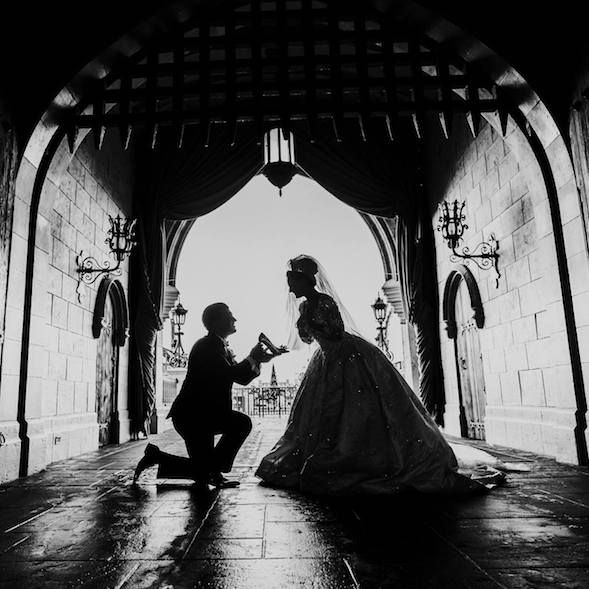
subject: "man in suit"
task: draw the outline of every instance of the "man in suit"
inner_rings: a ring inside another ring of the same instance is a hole
[[[180,392],[174,401],[169,413],[175,428],[185,441],[189,458],[164,453],[154,444],[148,444],[145,451],[135,470],[133,483],[137,482],[139,475],[148,467],[158,464],[158,478],[192,478],[200,489],[208,488],[208,484],[221,488],[237,486],[239,482],[222,476],[231,470],[235,456],[250,432],[253,424],[248,416],[232,409],[231,391],[234,381],[245,386],[260,374],[259,364],[272,358],[258,342],[246,358],[238,364],[227,345],[226,338],[236,331],[235,318],[226,303],[215,303],[206,307],[201,318],[208,334],[195,343],[189,355],[187,373]],[[219,442],[214,446],[215,434],[222,434]]]

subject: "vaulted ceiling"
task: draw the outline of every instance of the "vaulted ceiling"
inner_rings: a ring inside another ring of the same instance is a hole
[[[348,42],[360,51],[354,58],[369,65],[375,51],[382,51],[385,68],[391,54],[373,38],[379,34],[371,28],[384,14],[391,25],[409,35],[402,39],[414,47],[402,57],[407,58],[406,71],[401,64],[394,65],[400,86],[405,85],[406,95],[396,92],[398,100],[405,105],[414,99],[435,100],[428,93],[444,92],[452,87],[451,76],[460,76],[472,83],[472,73],[467,69],[450,70],[450,78],[439,84],[444,73],[421,74],[417,65],[432,50],[422,41],[426,38],[442,47],[449,66],[462,59],[477,71],[487,70],[501,77],[501,62],[510,64],[522,74],[551,109],[558,121],[562,122],[577,91],[583,87],[588,43],[578,11],[578,3],[567,0],[552,5],[502,0],[487,4],[450,0],[440,1],[374,0],[370,2],[339,1],[342,13],[355,14],[357,6],[368,9],[365,31]],[[8,110],[23,139],[63,87],[74,80],[69,89],[73,94],[86,89],[116,63],[150,45],[150,41],[175,30],[192,19],[196,9],[221,6],[232,7],[242,3],[151,0],[76,2],[67,1],[52,3],[4,3],[0,11],[4,25],[0,41],[1,109]],[[364,86],[369,98],[343,93],[341,105],[356,99],[371,112],[390,112],[390,95],[382,85],[372,92],[380,76],[372,71],[370,84]],[[225,35],[224,43],[239,49],[239,35],[259,21],[246,11],[235,20],[234,37]],[[295,59],[297,48],[285,47],[277,37],[274,57],[270,51],[267,65],[270,72],[271,60]],[[317,21],[317,41],[333,41],[328,14]],[[306,91],[304,47],[299,72],[300,101],[308,103],[312,98]],[[232,88],[222,89],[227,94],[240,92],[240,85],[258,91],[252,71],[250,79],[243,78]],[[225,68],[238,67],[239,52],[223,64]],[[197,79],[188,77],[183,82],[199,94]],[[342,83],[353,77],[342,59]],[[329,102],[337,98],[318,91],[315,99]],[[337,28],[342,39],[349,33],[339,23]],[[201,38],[199,33],[191,42],[195,52]],[[172,34],[171,54],[177,47],[178,38]],[[392,49],[392,56],[405,53],[398,45]],[[239,18],[250,18],[250,25],[239,25]],[[326,87],[333,82],[331,72],[324,81]],[[288,15],[286,31],[295,23]],[[247,99],[239,107],[247,111]],[[374,99],[380,91],[381,105]],[[438,62],[424,65],[439,68]],[[255,117],[255,108],[250,108],[250,116]],[[490,52],[473,38],[491,48]],[[169,98],[173,103],[174,93],[170,90]],[[485,86],[477,79],[475,86]],[[185,60],[191,55],[183,51]],[[110,91],[122,91],[113,86]]]

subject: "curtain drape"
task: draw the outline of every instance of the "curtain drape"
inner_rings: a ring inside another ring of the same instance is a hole
[[[155,378],[156,334],[162,325],[159,313],[165,284],[165,246],[164,219],[188,219],[205,215],[225,203],[241,189],[262,167],[261,150],[252,138],[231,147],[231,138],[224,132],[217,135],[207,147],[196,141],[188,142],[180,149],[164,142],[154,150],[145,150],[138,154],[138,169],[142,179],[136,190],[136,214],[139,218],[138,245],[133,255],[132,268],[133,331],[131,345],[130,382],[133,434],[147,434],[155,406]]]
[[[397,266],[408,318],[415,329],[419,372],[419,395],[426,408],[434,417],[438,424],[443,425],[443,417],[445,405],[445,396],[440,351],[437,284],[435,272],[435,255],[431,225],[428,219],[424,219],[418,208],[413,215],[400,216],[397,226]]]

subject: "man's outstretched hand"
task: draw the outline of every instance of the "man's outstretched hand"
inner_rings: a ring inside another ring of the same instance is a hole
[[[260,363],[265,363],[274,358],[274,354],[268,353],[260,343],[257,343],[251,350],[249,355],[255,362]]]

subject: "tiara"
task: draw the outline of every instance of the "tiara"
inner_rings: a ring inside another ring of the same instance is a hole
[[[299,256],[294,258],[289,261],[290,265],[292,271],[302,273],[309,277],[313,277],[317,273],[318,269],[317,263],[311,258],[307,256]]]

